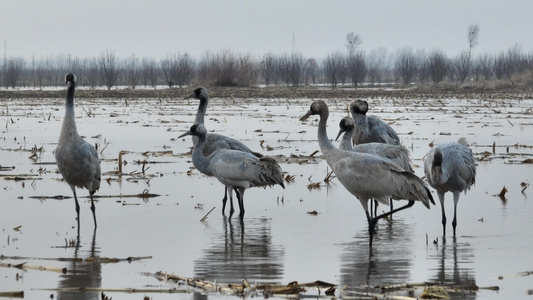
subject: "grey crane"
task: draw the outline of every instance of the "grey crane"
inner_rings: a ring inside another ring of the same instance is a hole
[[[407,148],[401,145],[395,145],[375,142],[360,144],[353,146],[352,137],[353,131],[355,127],[355,123],[352,117],[346,116],[339,121],[339,132],[335,140],[337,141],[341,135],[343,135],[338,149],[344,150],[372,154],[388,159],[398,166],[411,173],[414,173],[411,163],[409,151]],[[375,199],[380,203],[387,205],[391,204],[391,210],[393,209],[392,204],[392,198],[388,201],[384,201],[381,199]],[[374,215],[377,215],[377,210],[378,204],[374,203],[375,205],[373,211]]]
[[[353,131],[352,139],[356,145],[365,143],[376,142],[396,145],[400,145],[400,139],[396,132],[386,123],[374,116],[367,116],[368,108],[368,103],[363,100],[355,100],[350,103],[349,108],[355,123],[355,127]]]
[[[55,151],[55,156],[58,168],[64,179],[70,186],[74,195],[77,215],[78,229],[80,222],[80,208],[77,197],[76,188],[86,188],[89,192],[94,223],[96,229],[97,225],[93,195],[100,188],[101,173],[100,164],[96,149],[78,134],[75,121],[74,104],[74,94],[76,82],[76,76],[70,73],[65,76],[67,88],[65,114],[59,139],[59,143]]]
[[[245,213],[244,204],[244,193],[247,188],[270,186],[277,184],[284,188],[283,177],[282,171],[276,160],[270,157],[263,157],[259,158],[250,153],[231,149],[219,149],[206,156],[203,153],[207,138],[207,131],[204,124],[193,124],[188,131],[180,136],[181,137],[188,135],[197,136],[199,139],[192,152],[192,160],[195,167],[201,172],[205,174],[213,174],[221,183],[225,185],[232,203],[232,191],[235,191],[239,205],[240,211],[240,218],[243,219]]]
[[[320,148],[328,164],[344,187],[359,200],[365,212],[369,226],[369,245],[372,246],[374,227],[378,220],[389,215],[414,205],[414,201],[420,201],[429,209],[430,202],[434,204],[431,193],[420,178],[396,165],[388,159],[370,154],[341,150],[335,147],[328,138],[326,128],[329,112],[327,104],[321,100],[317,100],[311,105],[310,109],[300,120],[305,120],[312,115],[319,115],[318,140]],[[368,209],[368,200],[373,198],[382,200],[391,198],[409,200],[408,204],[404,206],[371,218]]]
[[[467,147],[466,140],[462,138],[457,142],[449,142],[437,145],[428,152],[424,160],[424,171],[428,182],[436,191],[441,204],[443,232],[444,237],[446,234],[446,216],[444,206],[444,193],[449,192],[453,193],[454,205],[454,217],[452,223],[454,236],[456,235],[457,215],[457,206],[461,192],[469,190],[475,183],[476,169],[474,158],[471,150]]]
[[[208,156],[215,151],[221,149],[231,149],[250,153],[258,157],[262,157],[264,155],[253,151],[241,142],[237,140],[220,134],[208,133],[207,136],[206,141],[203,147],[203,155]],[[206,113],[209,99],[209,95],[207,90],[204,86],[199,88],[195,89],[193,93],[183,99],[194,98],[200,100],[194,124],[204,124],[205,114]],[[222,214],[224,214],[227,201],[228,190],[225,187],[224,196],[222,200],[223,204],[222,210]],[[192,135],[193,147],[198,141],[198,136]],[[230,216],[233,214],[234,210],[232,201],[230,201]],[[205,175],[214,176],[213,174],[204,173]]]
[[[380,119],[374,116],[367,116],[368,108],[368,102],[366,101],[357,99],[350,103],[349,108],[355,123],[355,126],[352,132],[352,137],[353,141],[356,145],[375,142],[396,145],[401,145],[399,137],[394,129]],[[390,204],[390,208],[393,209],[393,203],[391,199]],[[377,210],[377,203],[376,208]]]
[[[338,149],[358,152],[367,153],[380,156],[389,159],[398,166],[411,173],[414,173],[414,169],[412,168],[409,150],[405,146],[374,142],[361,144],[357,144],[354,148],[352,141],[352,136],[355,126],[353,118],[346,116],[339,121],[339,132],[335,140],[337,141],[343,133]]]

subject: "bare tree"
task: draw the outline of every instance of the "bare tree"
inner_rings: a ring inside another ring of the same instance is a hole
[[[6,88],[10,87],[14,89],[17,85],[19,81],[23,71],[26,63],[24,59],[20,57],[10,57],[6,60],[4,68],[4,72]]]
[[[431,79],[435,85],[442,81],[446,76],[449,70],[449,64],[448,59],[444,53],[438,49],[434,49],[430,54],[428,58],[428,65]]]
[[[301,84],[304,74],[305,61],[302,54],[294,52],[293,53],[280,56],[279,60],[280,62],[280,76],[287,86],[291,85],[295,87]]]
[[[266,86],[277,83],[278,74],[277,69],[278,71],[279,65],[278,59],[274,54],[270,53],[268,53],[263,56],[263,59],[260,64],[260,72],[264,81]]]
[[[403,82],[405,86],[410,83],[417,73],[417,60],[413,50],[410,48],[399,49],[396,56],[395,69],[399,77]]]
[[[325,76],[328,83],[331,85],[334,90],[340,82],[340,74],[343,68],[346,69],[346,61],[344,56],[339,52],[333,52],[335,53],[328,54],[326,58],[323,63]]]
[[[363,83],[365,79],[367,72],[366,62],[365,59],[365,55],[363,51],[359,51],[353,53],[347,57],[346,64],[349,76],[350,76],[354,88],[357,88],[357,85]]]
[[[476,25],[470,25],[468,30],[468,34],[469,52],[469,57],[471,57],[471,53],[473,48],[477,45],[478,45],[479,35],[479,27],[476,23]]]
[[[386,48],[381,47],[377,49],[373,50],[367,55],[368,67],[368,77],[370,84],[381,84],[383,75],[386,71],[386,64],[387,52]]]
[[[259,67],[257,61],[252,54],[241,54],[239,57],[239,62],[237,76],[237,84],[240,86],[250,86],[254,85],[257,81],[259,76]]]
[[[474,79],[478,81],[481,80],[488,80],[492,78],[493,72],[492,68],[493,62],[493,57],[487,53],[480,55],[474,60],[473,67]]]
[[[100,70],[99,63],[97,58],[85,58],[84,61],[86,71],[85,72],[85,84],[91,88],[92,89],[93,89],[100,85]]]
[[[191,56],[187,53],[184,53],[182,56],[179,52],[176,58],[177,58],[176,69],[173,70],[172,76],[174,83],[181,87],[185,85],[189,85],[191,80],[194,75],[195,63]]]
[[[145,87],[149,85],[154,88],[156,87],[158,78],[158,71],[155,60],[151,58],[146,58],[146,57],[142,59],[141,64],[141,79],[142,83]]]
[[[429,61],[426,54],[424,50],[418,50],[416,54],[417,76],[420,83],[422,85],[428,80],[430,76],[429,65]]]
[[[237,86],[237,78],[239,66],[239,59],[231,50],[227,49],[219,52],[212,56],[211,68],[210,72],[212,76],[210,76],[213,80],[215,85],[220,86]]]
[[[174,75],[178,67],[178,59],[176,54],[171,54],[173,55],[167,55],[167,57],[165,58],[160,60],[160,63],[161,73],[165,82],[169,87],[170,88],[175,85],[174,79]]]
[[[118,61],[116,57],[114,51],[107,50],[103,53],[102,53],[99,59],[99,70],[101,79],[103,83],[109,91],[114,85],[116,87],[119,74],[120,74]]]
[[[140,79],[140,72],[139,59],[134,55],[136,54],[131,54],[133,55],[125,59],[124,66],[125,78],[128,85],[134,90],[139,83]]]
[[[472,51],[474,47],[478,44],[479,34],[479,25],[470,25],[468,29],[467,39],[468,41],[468,47],[469,45],[468,51],[463,51],[456,57],[454,65],[455,69],[455,73],[458,77],[459,83],[463,83],[466,79],[471,71],[472,59]]]
[[[470,52],[468,51],[463,51],[459,53],[459,55],[455,58],[454,63],[454,70],[457,76],[458,80],[459,83],[463,83],[468,76],[470,72],[471,65]]]
[[[354,33],[355,32],[351,32],[347,34],[346,39],[346,47],[348,51],[348,55],[350,56],[354,55],[357,48],[362,42],[362,40],[359,35]]]

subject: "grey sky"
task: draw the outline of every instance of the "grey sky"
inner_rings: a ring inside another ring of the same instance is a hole
[[[187,1],[153,0],[142,1],[128,0],[0,0],[0,38],[3,56],[5,43],[8,56],[43,57],[65,54],[81,57],[94,57],[109,49],[121,57],[133,55],[159,59],[170,53],[187,52],[198,58],[207,51],[230,49],[240,53],[264,54],[268,52],[287,53],[291,51],[293,35],[295,48],[306,56],[321,58],[334,51],[345,51],[346,34],[353,31],[363,39],[360,49],[370,51],[384,46],[390,54],[398,48],[408,47],[430,51],[437,47],[451,56],[467,48],[467,30],[470,24],[476,24],[480,27],[479,45],[475,48],[476,52],[498,53],[519,44],[525,52],[533,52],[533,0],[445,0],[413,0],[323,1],[313,0],[299,1],[281,0]]]

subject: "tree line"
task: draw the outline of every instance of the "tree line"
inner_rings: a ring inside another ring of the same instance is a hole
[[[512,46],[508,50],[495,54],[486,53],[474,55],[472,51],[476,41],[470,42],[468,49],[452,57],[438,49],[428,52],[405,47],[389,54],[385,47],[368,52],[357,50],[360,40],[357,35],[349,34],[347,38],[347,52],[337,51],[328,54],[321,60],[307,57],[298,52],[280,54],[268,53],[261,55],[245,54],[227,50],[204,54],[201,58],[195,58],[187,53],[175,53],[158,60],[148,57],[138,57],[134,55],[124,58],[118,58],[112,50],[103,51],[99,57],[82,58],[60,55],[55,57],[26,59],[14,56],[4,57],[0,67],[0,84],[7,89],[28,88],[41,89],[45,87],[62,85],[65,73],[74,72],[77,76],[79,85],[93,88],[104,86],[108,89],[119,86],[127,86],[133,89],[140,87],[155,88],[162,85],[171,87],[195,85],[218,86],[238,86],[277,85],[296,86],[321,84],[335,88],[339,85],[357,87],[364,85],[377,85],[393,83],[403,85],[437,85],[442,82],[462,84],[466,81],[479,82],[497,80],[507,81],[513,87],[519,82],[528,88],[533,87],[533,52],[524,52],[519,45]]]

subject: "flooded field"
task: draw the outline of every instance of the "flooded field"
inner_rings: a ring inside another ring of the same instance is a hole
[[[89,143],[97,145],[102,167],[102,184],[97,194],[96,213],[98,227],[95,232],[87,190],[79,190],[81,227],[78,231],[72,192],[57,170],[54,155],[64,114],[64,99],[5,99],[0,104],[0,295],[22,297],[9,292],[23,292],[26,299],[100,299],[102,293],[114,299],[226,299],[242,296],[237,288],[225,287],[229,283],[243,285],[243,279],[251,285],[245,289],[245,296],[294,298],[320,295],[326,298],[419,297],[427,284],[446,286],[452,298],[481,299],[523,299],[532,290],[533,208],[530,183],[533,179],[533,99],[369,99],[369,113],[387,121],[399,134],[403,144],[410,149],[416,175],[423,177],[423,158],[432,145],[466,137],[475,156],[477,167],[476,185],[459,201],[457,237],[451,237],[452,195],[447,193],[448,236],[442,237],[441,212],[435,191],[430,187],[437,204],[429,210],[419,203],[377,223],[372,250],[368,246],[367,220],[360,204],[336,179],[324,181],[330,171],[319,150],[317,139],[317,116],[301,123],[298,119],[309,110],[312,99],[245,99],[212,97],[204,123],[208,130],[238,139],[254,150],[275,157],[286,174],[286,187],[252,188],[246,191],[246,213],[242,224],[236,215],[231,220],[221,214],[224,187],[214,178],[207,177],[191,167],[191,137],[177,139],[192,124],[199,100],[181,100],[191,89],[173,99],[75,99],[78,131]],[[340,119],[347,114],[346,108],[352,99],[325,99],[330,109],[328,132],[330,139],[336,136]],[[294,294],[275,289],[293,282],[310,283]]]

